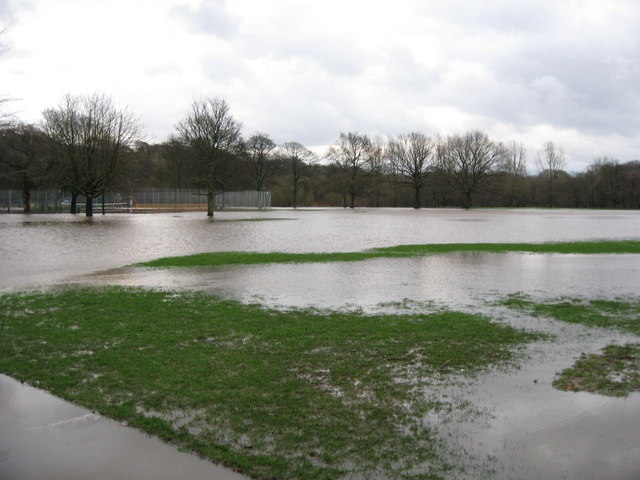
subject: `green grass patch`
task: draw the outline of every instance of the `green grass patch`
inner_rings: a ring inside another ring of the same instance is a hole
[[[605,254],[640,253],[640,241],[601,241],[597,242],[562,242],[537,244],[533,243],[468,243],[446,244],[404,245],[354,252],[312,253],[294,253],[272,252],[267,253],[249,252],[214,252],[185,256],[161,258],[137,265],[152,267],[180,267],[263,264],[270,263],[297,263],[361,261],[376,258],[392,258],[411,257],[458,252],[487,252],[494,253],[517,252],[574,254]]]
[[[640,344],[628,344],[626,345],[610,345],[604,348],[601,354],[582,355],[572,368],[567,369],[561,372],[553,383],[554,387],[568,391],[585,391],[604,395],[625,397],[634,392],[640,392]]]
[[[0,300],[0,371],[120,421],[124,421],[186,449],[259,478],[337,478],[357,471],[365,478],[381,471],[386,478],[434,478],[451,466],[435,454],[434,436],[422,419],[430,411],[454,407],[428,394],[430,384],[451,381],[463,370],[467,375],[510,360],[518,346],[539,337],[490,321],[482,316],[449,311],[426,314],[376,315],[308,310],[279,311],[222,300],[200,293],[174,293],[116,287],[99,289],[77,288],[57,292],[1,295]]]
[[[515,294],[502,301],[502,304],[511,308],[529,312],[535,315],[550,317],[563,322],[576,323],[594,327],[607,328],[612,328],[635,334],[640,336],[640,299],[629,299],[609,300],[595,299],[587,300],[576,298],[563,298],[541,302],[535,301],[526,296]]]
[[[377,257],[388,257],[389,255],[364,252],[309,253],[287,253],[275,252],[267,253],[245,252],[213,252],[184,256],[162,258],[147,262],[138,264],[139,266],[156,267],[198,267],[205,266],[210,267],[228,265],[245,265],[279,263],[305,263],[338,262],[359,261]]]

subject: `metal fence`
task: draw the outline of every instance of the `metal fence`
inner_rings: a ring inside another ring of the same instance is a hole
[[[206,191],[195,189],[147,188],[128,191],[108,192],[101,196],[94,199],[94,212],[101,212],[103,203],[106,212],[131,212],[190,211],[206,211],[207,207]],[[271,193],[262,191],[238,191],[234,192],[222,192],[214,196],[214,209],[221,210],[229,208],[238,209],[257,209],[266,210],[271,209]],[[50,189],[41,189],[31,191],[30,205],[33,212],[70,212],[71,194],[65,191]],[[0,190],[0,212],[17,212],[25,210],[21,190]],[[82,195],[77,198],[77,207],[79,212],[83,212],[85,207],[85,199]]]

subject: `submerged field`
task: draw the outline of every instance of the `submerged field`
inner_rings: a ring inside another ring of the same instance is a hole
[[[16,293],[2,296],[0,371],[157,436],[179,447],[258,478],[339,478],[349,474],[367,478],[375,473],[387,478],[445,478],[458,467],[448,454],[437,435],[437,426],[425,420],[431,416],[466,411],[476,414],[472,403],[442,394],[448,387],[498,366],[518,366],[522,346],[549,337],[491,321],[484,316],[441,309],[426,313],[370,314],[313,310],[272,310],[196,293],[150,291],[136,288],[105,287],[66,289],[44,293]],[[616,301],[587,303],[560,301],[539,304],[521,296],[511,296],[502,302],[510,309],[527,309],[566,320],[601,325],[606,316],[607,327],[636,330],[640,302]],[[640,364],[637,346],[627,346],[624,355],[626,363],[614,383],[627,385],[627,389],[592,390],[617,396],[637,389]],[[576,381],[578,373],[571,371],[572,388],[557,384],[568,390],[590,390],[588,383]],[[610,379],[612,371],[609,367],[600,374]],[[584,368],[584,358],[575,367]]]
[[[509,361],[519,346],[539,336],[494,323],[482,316],[449,311],[425,314],[377,315],[312,311],[274,311],[199,294],[184,294],[119,288],[66,290],[62,292],[4,296],[0,370],[99,412],[138,427],[189,450],[259,478],[336,478],[347,472],[380,472],[410,478],[426,478],[450,467],[434,453],[433,434],[423,420],[429,411],[460,407],[429,395],[430,384],[447,382],[449,374],[474,375],[488,367]]]
[[[4,294],[0,295],[0,371],[139,428],[186,450],[257,478],[448,479],[637,478],[639,398],[638,390],[640,301],[636,293],[639,245],[638,216],[627,212],[507,211],[360,211],[277,212],[291,222],[252,221],[256,213],[221,213],[214,223],[195,215],[109,216],[88,223],[56,216],[2,217],[2,245],[14,245],[1,256]],[[189,255],[154,262],[179,252]]]

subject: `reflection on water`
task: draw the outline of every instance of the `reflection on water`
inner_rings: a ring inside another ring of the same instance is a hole
[[[354,307],[372,311],[387,303],[411,300],[418,308],[430,302],[471,311],[480,311],[519,327],[532,328],[556,335],[553,339],[529,345],[519,371],[494,371],[474,381],[464,380],[458,387],[424,392],[429,396],[445,395],[480,411],[482,415],[469,419],[467,408],[429,419],[449,447],[454,445],[467,469],[460,478],[533,479],[637,479],[640,468],[640,393],[624,399],[556,391],[550,386],[556,372],[569,367],[582,352],[596,352],[606,344],[640,340],[622,334],[519,315],[491,304],[493,300],[518,291],[540,298],[568,296],[594,298],[637,296],[640,291],[640,255],[547,255],[520,253],[494,254],[469,252],[400,259],[380,259],[347,263],[261,265],[189,269],[154,269],[124,266],[158,257],[224,250],[301,252],[350,251],[402,244],[477,242],[530,242],[640,238],[640,212],[580,212],[565,210],[341,210],[219,213],[213,222],[201,214],[114,215],[88,220],[67,215],[0,215],[0,288],[7,289],[62,283],[112,284],[201,290],[243,301],[282,306]],[[295,221],[251,222],[219,221],[278,217]]]
[[[636,295],[640,289],[640,255],[576,255],[511,253],[499,254],[468,252],[460,252],[443,255],[396,259],[377,259],[360,262],[343,262],[300,264],[271,264],[263,265],[160,269],[135,267],[112,270],[77,278],[83,283],[154,287],[167,289],[180,288],[199,290],[245,302],[259,301],[269,306],[337,308],[352,306],[372,311],[381,303],[395,302],[407,299],[418,302],[433,301],[457,308],[485,303],[490,296],[502,297],[511,293],[520,292],[542,297],[557,296],[570,296],[612,298],[622,295]]]
[[[568,346],[567,351],[558,353],[558,342],[547,344],[535,346],[539,355],[515,372],[489,374],[476,381],[467,381],[458,388],[449,389],[446,393],[462,402],[470,400],[474,408],[483,413],[473,418],[468,418],[468,412],[460,410],[432,420],[440,435],[446,439],[448,445],[455,445],[459,455],[458,462],[468,469],[458,478],[516,479],[546,479],[551,478],[636,480],[640,465],[640,439],[637,434],[640,415],[640,393],[626,398],[612,398],[586,393],[562,392],[552,388],[551,383],[556,365],[570,365],[571,355],[578,356],[585,345]],[[602,342],[615,341],[620,339],[602,338]]]
[[[589,211],[551,210],[447,210],[380,209],[358,210],[329,209],[316,211],[282,210],[267,212],[220,212],[212,222],[203,213],[159,214],[148,215],[130,214],[99,216],[88,219],[81,216],[61,215],[0,215],[0,281],[0,287],[22,287],[56,282],[73,275],[126,265],[159,257],[213,251],[272,251],[295,252],[350,251],[402,244],[470,242],[534,242],[617,238],[640,238],[640,212],[611,212],[594,214]],[[295,221],[238,222],[218,220],[235,220],[252,218],[285,218]]]

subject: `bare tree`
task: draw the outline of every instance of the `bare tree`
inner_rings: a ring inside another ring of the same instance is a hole
[[[502,168],[506,174],[506,185],[511,205],[515,207],[518,203],[517,198],[519,193],[522,194],[522,190],[525,188],[524,181],[527,174],[526,155],[526,149],[523,143],[513,139],[504,146],[504,154]]]
[[[343,175],[345,194],[349,196],[350,202],[349,204],[350,208],[355,208],[355,198],[361,194],[362,186],[362,179],[370,173],[369,167],[371,158],[374,153],[375,148],[370,138],[366,135],[359,134],[355,132],[341,133],[336,144],[330,147],[326,156],[332,163]]]
[[[199,182],[206,188],[207,204],[207,216],[213,216],[215,194],[224,191],[226,176],[230,161],[242,150],[241,123],[232,118],[229,105],[225,100],[218,98],[201,98],[193,100],[191,110],[181,122],[176,127],[180,136],[193,150],[196,157],[195,160],[200,162],[203,170]]]
[[[519,141],[513,140],[504,145],[504,154],[502,168],[508,173],[512,175],[527,176],[526,149],[523,143]]]
[[[547,141],[543,146],[543,150],[538,152],[536,161],[540,176],[546,180],[547,186],[547,192],[548,206],[551,207],[555,205],[554,186],[555,181],[564,170],[566,163],[565,153],[561,147],[556,145],[552,141]]]
[[[267,134],[258,132],[250,137],[246,143],[246,147],[247,153],[253,167],[254,178],[256,190],[262,192],[265,180],[275,175],[278,169],[278,164],[274,161],[273,152],[276,148],[276,144]]]
[[[112,181],[120,164],[131,148],[140,133],[140,126],[136,117],[128,111],[116,108],[110,97],[97,93],[89,96],[78,96],[66,95],[58,107],[48,109],[43,112],[43,129],[58,146],[64,172],[64,186],[72,190],[72,213],[76,213],[75,203],[79,193],[86,197],[85,209],[86,216],[93,216],[93,199],[102,194]]]
[[[444,147],[438,150],[438,158],[440,167],[446,175],[448,181],[453,188],[463,194],[464,198],[463,208],[470,208],[473,193],[475,193],[478,187],[493,171],[502,161],[504,154],[504,148],[501,144],[491,141],[485,133],[476,130],[468,132],[462,135],[455,135],[448,138]]]
[[[385,174],[387,170],[387,149],[385,139],[381,136],[376,136],[371,139],[372,146],[368,162],[368,171],[371,178],[375,195],[375,207],[379,207],[380,205],[382,185]]]
[[[290,164],[292,175],[292,204],[293,208],[297,208],[297,201],[300,183],[301,179],[305,172],[306,167],[316,161],[317,157],[313,152],[298,142],[286,142],[280,149],[280,156]]]
[[[400,135],[390,140],[387,152],[389,158],[396,171],[405,178],[414,190],[414,208],[418,210],[421,206],[420,192],[426,185],[428,176],[433,172],[435,155],[433,142],[428,137],[421,133],[415,132],[405,135]]]

